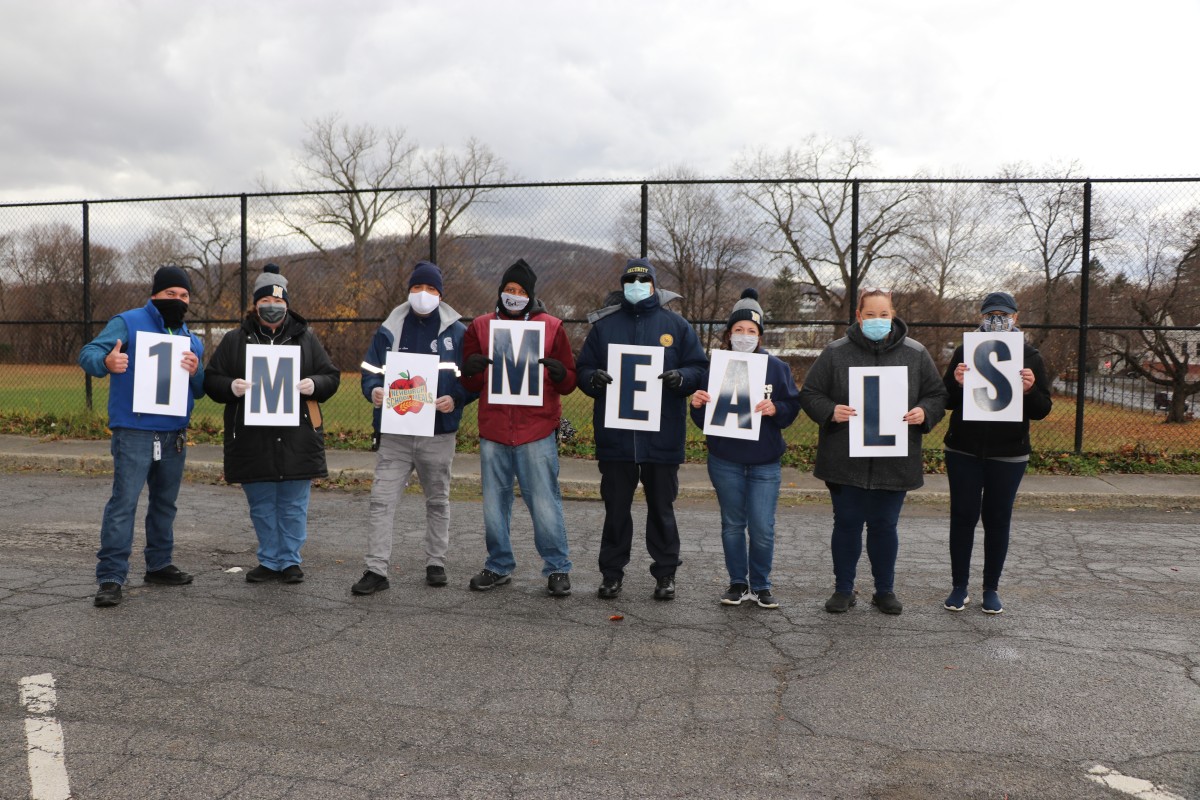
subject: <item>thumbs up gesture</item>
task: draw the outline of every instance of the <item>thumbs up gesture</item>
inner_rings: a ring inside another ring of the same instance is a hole
[[[127,371],[129,359],[127,354],[121,352],[122,342],[118,339],[114,347],[109,354],[105,356],[104,362],[105,366],[109,373],[114,374],[121,374]]]

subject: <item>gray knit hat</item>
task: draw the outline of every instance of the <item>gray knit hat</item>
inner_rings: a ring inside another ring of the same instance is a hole
[[[279,266],[273,263],[269,263],[263,267],[263,272],[255,279],[253,298],[255,303],[262,298],[269,296],[282,299],[288,303],[287,279],[281,275]]]
[[[752,288],[747,288],[742,292],[741,297],[734,306],[727,324],[727,329],[731,329],[740,320],[750,320],[757,325],[760,335],[763,333],[765,325],[764,313],[758,301],[758,292]]]

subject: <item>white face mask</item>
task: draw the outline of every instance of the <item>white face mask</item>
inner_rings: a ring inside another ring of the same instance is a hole
[[[758,345],[759,336],[751,334],[731,334],[730,339],[731,349],[737,352],[746,353],[754,352]]]
[[[501,300],[504,307],[509,313],[518,313],[525,309],[529,302],[528,297],[506,293],[501,293]]]
[[[411,307],[417,314],[424,315],[430,314],[437,308],[440,303],[440,296],[422,291],[409,294],[409,302]]]

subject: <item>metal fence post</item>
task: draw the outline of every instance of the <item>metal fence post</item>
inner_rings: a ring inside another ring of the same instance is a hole
[[[85,344],[91,340],[92,324],[90,265],[90,231],[89,208],[88,202],[82,202],[82,209],[82,301],[83,305],[82,342]],[[86,408],[90,413],[93,409],[93,389],[91,376],[85,372],[85,396]]]
[[[429,192],[429,260],[433,263],[437,264],[437,240],[438,236],[437,223],[437,186],[431,186]]]
[[[1086,367],[1088,360],[1088,319],[1090,272],[1090,252],[1092,184],[1090,180],[1084,182],[1082,238],[1082,254],[1079,323],[1079,338],[1077,368],[1075,436],[1074,449],[1076,456],[1082,453],[1084,429],[1084,415],[1087,379]]]
[[[649,203],[648,192],[648,183],[641,183],[641,190],[640,215],[640,258],[646,258],[648,254],[648,207]]]
[[[849,311],[847,324],[852,325],[855,320],[856,302],[859,285],[859,224],[860,202],[860,183],[859,179],[854,179],[851,186],[852,194],[851,224],[850,271],[850,284],[848,288],[847,307]]]
[[[249,307],[248,268],[247,195],[243,193],[240,198],[241,233],[240,274],[240,304],[238,312],[234,317],[239,317]]]

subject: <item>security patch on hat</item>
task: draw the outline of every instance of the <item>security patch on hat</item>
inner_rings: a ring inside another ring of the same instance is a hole
[[[669,347],[673,344],[674,340],[672,335],[668,333],[663,333],[660,338],[660,345],[664,347]]]
[[[284,290],[282,286],[277,284],[272,286],[272,297],[282,299],[284,296]]]

